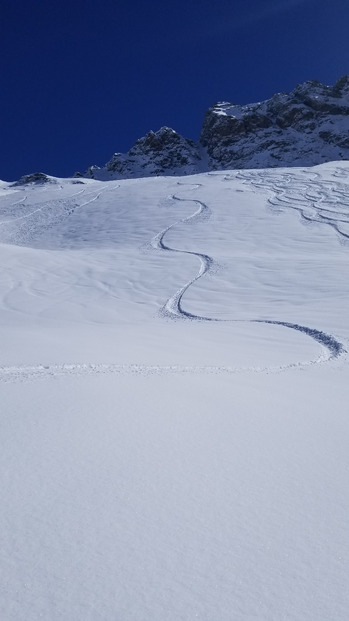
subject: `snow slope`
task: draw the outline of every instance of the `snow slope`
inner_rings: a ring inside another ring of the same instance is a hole
[[[202,620],[311,621],[346,620],[349,601],[347,586],[349,549],[347,533],[349,456],[347,451],[349,390],[347,356],[349,340],[348,256],[349,226],[349,164],[336,162],[312,168],[213,172],[189,177],[111,181],[51,179],[51,184],[0,185],[0,255],[3,268],[0,281],[1,495],[1,575],[0,618],[9,621],[65,620],[182,621]]]

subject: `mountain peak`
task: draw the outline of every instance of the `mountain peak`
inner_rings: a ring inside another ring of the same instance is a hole
[[[261,168],[281,166],[309,166],[335,160],[349,159],[349,76],[345,75],[333,86],[327,86],[316,80],[310,80],[298,85],[289,93],[277,93],[268,100],[243,105],[224,101],[214,104],[206,113],[198,143],[183,137],[170,127],[161,127],[157,132],[151,131],[137,141],[127,154],[116,153],[103,168],[90,167],[84,175],[100,179],[139,177],[159,175],[193,174],[210,170],[238,168]]]

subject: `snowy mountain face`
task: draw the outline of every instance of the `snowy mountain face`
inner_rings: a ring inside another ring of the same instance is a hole
[[[125,176],[132,176],[134,172],[137,168],[147,176],[159,175],[163,174],[165,170],[176,170],[179,174],[194,173],[199,171],[200,156],[198,152],[196,144],[192,141],[182,137],[175,131],[166,127],[164,127],[157,132],[149,132],[145,137],[138,140],[129,152],[126,157],[121,154],[115,154],[111,160],[106,165],[106,169],[110,172],[115,172]]]
[[[84,176],[101,180],[164,175],[184,175],[222,169],[240,169],[291,166],[310,166],[332,161],[349,159],[349,76],[344,76],[332,87],[326,86],[317,81],[310,81],[298,86],[289,94],[280,93],[263,102],[246,105],[237,105],[225,102],[214,105],[206,113],[199,141],[195,142],[182,137],[172,129],[165,127],[156,132],[151,131],[144,137],[138,140],[127,154],[116,153],[103,168],[91,166]]]
[[[184,138],[172,129],[164,126],[157,132],[150,131],[146,136],[138,140],[127,154],[116,153],[103,169],[93,165],[85,172],[85,177],[101,180],[156,176],[167,174],[174,174],[181,175],[194,174],[202,171],[202,158],[197,144],[191,140]]]
[[[268,101],[245,106],[234,105],[227,103],[218,104],[208,111],[205,118],[200,139],[201,143],[207,150],[210,168],[255,168],[285,166],[306,166],[319,164],[334,160],[349,159],[349,76],[339,80],[334,87],[327,87],[316,81],[308,82],[296,87],[290,94],[277,94]]]

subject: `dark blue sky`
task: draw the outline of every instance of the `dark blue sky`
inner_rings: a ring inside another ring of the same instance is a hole
[[[248,103],[268,98],[276,92],[293,90],[297,83],[314,78],[331,85],[342,75],[349,73],[349,0],[161,0],[98,0],[45,0],[2,0],[0,18],[0,63],[2,94],[0,102],[0,179],[13,180],[26,173],[40,170],[58,176],[67,176],[93,163],[102,165],[117,151],[127,151],[137,139],[151,129],[155,130],[167,124],[189,138],[197,139],[206,109],[216,101],[225,100],[237,103]]]

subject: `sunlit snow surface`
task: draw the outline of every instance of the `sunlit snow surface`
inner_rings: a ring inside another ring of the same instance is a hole
[[[333,163],[313,168],[217,172],[194,176],[102,182],[52,179],[52,184],[18,186],[0,184],[0,257],[1,523],[1,573],[0,618],[6,621],[194,621],[347,621],[349,606],[349,484],[349,378],[347,356],[349,337],[349,163]]]

